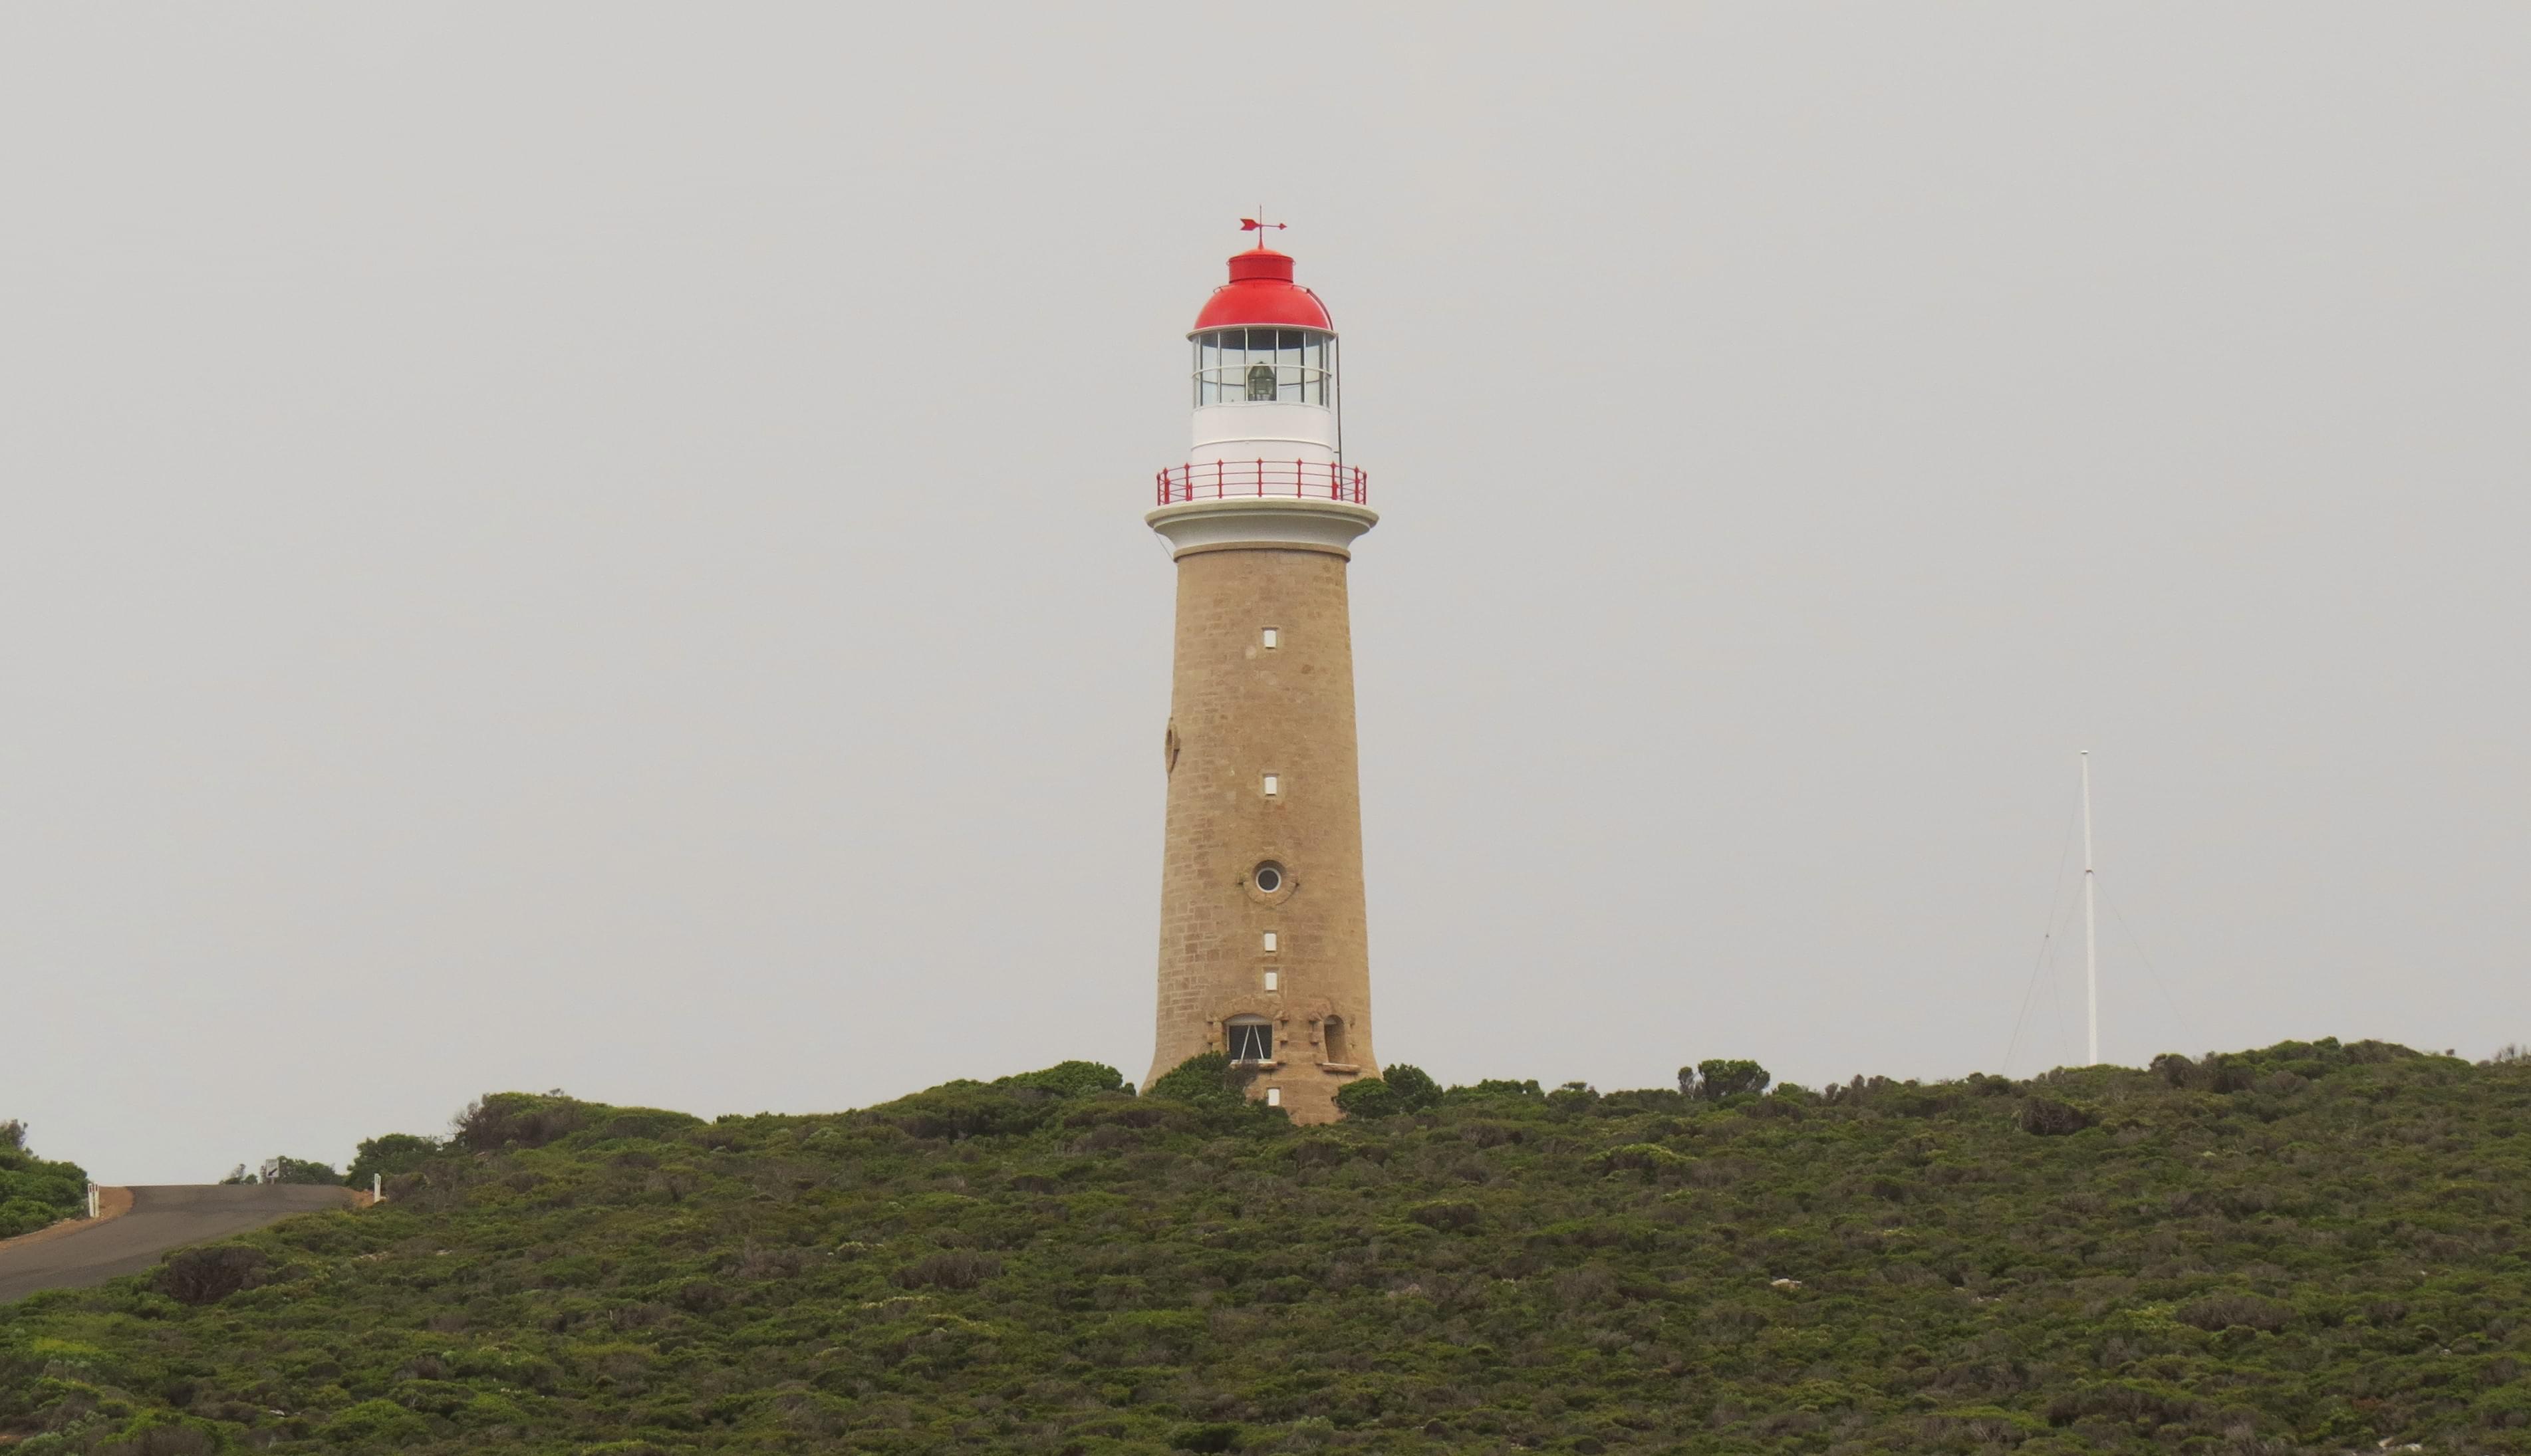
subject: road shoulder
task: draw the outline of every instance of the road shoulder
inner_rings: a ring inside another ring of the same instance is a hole
[[[93,1219],[82,1218],[67,1219],[34,1231],[6,1240],[0,1240],[0,1252],[10,1251],[93,1228],[129,1213],[134,1206],[135,1197],[133,1190],[127,1187],[99,1188],[99,1216]]]

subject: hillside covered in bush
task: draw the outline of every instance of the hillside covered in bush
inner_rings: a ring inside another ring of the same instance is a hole
[[[25,1124],[14,1120],[0,1121],[0,1240],[30,1232],[85,1210],[86,1175],[82,1166],[66,1161],[50,1161],[37,1157],[28,1148]]]
[[[1445,1092],[1400,1072],[1368,1111],[1332,1128],[1295,1129],[1196,1063],[1138,1099],[1108,1070],[1077,1063],[989,1085],[954,1084],[849,1114],[718,1119],[507,1093],[470,1107],[449,1140],[380,1140],[363,1150],[392,1196],[375,1210],[310,1215],[95,1291],[47,1294],[0,1311],[0,1426],[18,1453],[274,1451],[1753,1452],[2155,1452],[2531,1451],[2530,1068],[2324,1041],[2151,1067],[1758,1092],[1732,1063],[1688,1093],[1494,1083]]]

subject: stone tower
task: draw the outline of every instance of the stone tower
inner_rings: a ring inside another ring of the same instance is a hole
[[[1337,338],[1322,301],[1293,281],[1293,259],[1263,246],[1229,259],[1229,282],[1212,294],[1192,330],[1193,447],[1187,464],[1161,472],[1149,525],[1171,545],[1177,576],[1171,713],[1164,740],[1167,785],[1154,1061],[1145,1086],[1192,1056],[1217,1049],[1254,1069],[1251,1091],[1305,1123],[1333,1120],[1335,1091],[1358,1076],[1375,1076],[1347,586],[1351,542],[1376,524],[1363,474],[1342,461]]]

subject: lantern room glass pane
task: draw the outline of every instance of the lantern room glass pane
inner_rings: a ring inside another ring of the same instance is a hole
[[[1331,336],[1309,330],[1244,327],[1208,331],[1193,337],[1194,395],[1198,406],[1255,402],[1306,403],[1331,409],[1334,399],[1335,343]]]

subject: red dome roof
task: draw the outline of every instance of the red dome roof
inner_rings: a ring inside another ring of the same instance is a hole
[[[1293,282],[1293,259],[1284,253],[1261,247],[1233,254],[1229,260],[1230,281],[1212,294],[1194,324],[1194,331],[1247,324],[1276,325],[1332,331],[1331,318],[1314,292]]]

